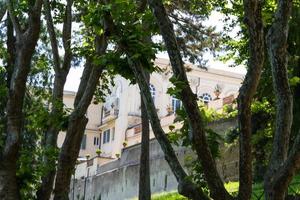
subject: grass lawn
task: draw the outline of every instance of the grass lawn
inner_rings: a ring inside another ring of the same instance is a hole
[[[183,196],[179,194],[175,191],[174,192],[164,193],[157,194],[153,195],[151,199],[154,200],[186,200],[188,199]]]
[[[259,199],[261,200],[265,199],[263,197],[264,193],[263,188],[263,183],[255,183],[253,186],[253,188],[252,199],[255,200]],[[296,176],[295,176],[290,185],[288,190],[289,194],[300,194],[300,175]],[[233,194],[233,195],[238,193],[239,182],[230,182],[225,184],[225,188],[229,191],[229,193]]]
[[[164,193],[157,194],[153,195],[151,199],[154,200],[187,200],[187,198],[186,198],[181,195],[179,195],[175,190],[174,192]],[[253,185],[253,190],[252,199],[255,200],[259,200],[257,199],[264,200],[263,193],[263,183],[257,183]],[[292,194],[300,194],[300,175],[299,175],[295,177],[294,178],[292,182],[289,187],[289,193]],[[225,184],[225,188],[229,191],[228,192],[234,195],[236,195],[238,191],[239,183],[240,182],[230,182]]]

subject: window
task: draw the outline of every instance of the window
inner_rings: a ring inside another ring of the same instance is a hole
[[[203,93],[200,97],[199,95],[200,100],[202,100],[205,104],[209,103],[212,99],[211,95],[207,93]]]
[[[99,145],[99,137],[94,137],[94,145],[97,146]]]
[[[175,114],[176,110],[177,110],[181,108],[182,104],[182,102],[178,99],[172,96],[172,110]]]
[[[110,129],[106,130],[103,132],[103,144],[108,143],[109,143],[110,139]]]
[[[81,147],[79,147],[83,150],[87,149],[86,148],[86,135],[84,135],[81,142]]]
[[[155,87],[151,84],[149,86],[151,95],[153,100],[154,101],[155,101],[155,97],[156,91]]]

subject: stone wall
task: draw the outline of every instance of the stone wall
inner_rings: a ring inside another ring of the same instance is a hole
[[[121,158],[101,166],[100,166],[96,175],[85,178],[72,180],[70,188],[70,199],[79,200],[116,200],[131,199],[137,196],[138,192],[139,170],[140,144],[138,144],[124,149]],[[163,153],[157,141],[154,139],[150,141],[150,157],[151,189],[152,193],[158,193],[166,191],[177,190],[177,182],[168,165],[164,158]],[[218,169],[224,181],[235,180],[238,178],[238,151],[235,146],[227,147],[223,146],[221,158],[218,162]],[[216,122],[209,125],[209,126],[222,135],[227,130],[236,125],[236,120],[234,119]],[[180,161],[184,165],[185,156],[196,156],[188,149],[180,147],[175,147],[176,153]]]

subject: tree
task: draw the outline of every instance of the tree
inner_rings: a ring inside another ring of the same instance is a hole
[[[73,112],[69,116],[68,124],[66,136],[59,155],[57,171],[55,183],[54,194],[54,200],[64,199],[68,199],[69,190],[69,186],[72,174],[75,168],[76,161],[78,156],[82,139],[86,125],[88,120],[85,114],[92,100],[100,78],[106,65],[96,64],[92,57],[87,57],[83,74],[81,80],[79,88],[75,98],[74,104],[74,108]],[[105,54],[107,46],[107,39],[108,33],[104,32],[103,34],[95,36],[95,45],[96,55],[100,58]]]
[[[265,197],[268,199],[285,199],[285,194],[289,183],[299,167],[300,159],[298,147],[294,146],[288,158],[288,151],[293,115],[293,101],[288,78],[287,69],[288,60],[287,57],[287,48],[288,26],[292,8],[292,1],[278,1],[277,8],[274,21],[269,30],[267,36],[267,44],[269,57],[272,68],[273,83],[276,100],[276,126],[274,136],[274,140],[272,153],[269,165],[265,179]],[[294,145],[297,145],[297,138]]]
[[[71,44],[72,16],[72,7],[73,1],[68,0],[64,13],[65,12],[63,19],[63,30],[62,37],[64,52],[65,52],[62,63],[59,54],[57,34],[55,31],[55,28],[52,17],[51,12],[52,11],[49,0],[44,0],[44,6],[47,28],[49,35],[51,43],[53,60],[54,72],[54,83],[52,91],[52,98],[51,100],[52,104],[52,108],[48,122],[49,126],[46,131],[44,141],[44,146],[46,153],[44,157],[44,161],[46,164],[46,166],[50,166],[48,171],[42,179],[42,183],[37,193],[37,198],[41,200],[45,199],[45,200],[49,199],[52,191],[56,168],[55,164],[56,162],[55,156],[51,156],[49,152],[53,152],[53,149],[56,149],[57,138],[58,134],[61,129],[63,112],[63,95],[65,82],[71,66],[72,55]]]
[[[53,186],[56,158],[48,155],[47,150],[56,148],[57,133],[63,128],[61,123],[57,123],[57,119],[65,120],[63,104],[63,89],[75,50],[79,50],[79,56],[85,58],[84,70],[74,104],[74,109],[67,118],[65,140],[59,154],[54,192],[54,199],[68,199],[70,181],[78,155],[83,134],[88,120],[85,114],[93,98],[101,98],[106,87],[106,74],[119,74],[139,85],[141,95],[142,124],[143,128],[141,154],[140,199],[150,199],[149,154],[149,120],[155,136],[163,151],[166,159],[178,182],[178,193],[192,199],[208,199],[223,200],[236,198],[227,192],[217,171],[208,131],[205,127],[205,118],[199,109],[196,96],[191,90],[182,58],[183,57],[204,67],[205,62],[201,50],[213,50],[219,46],[219,34],[215,34],[213,28],[205,29],[200,21],[209,15],[212,9],[227,9],[224,1],[211,0],[205,3],[201,1],[187,1],[183,0],[164,3],[160,0],[149,0],[148,4],[152,11],[148,9],[146,1],[79,1],[67,0],[65,9],[61,3],[36,0],[27,2],[18,2],[8,1],[4,4],[0,3],[0,20],[8,13],[5,19],[5,44],[1,37],[0,50],[5,58],[4,67],[0,67],[0,109],[0,160],[0,199],[20,199],[20,185],[28,180],[23,175],[30,174],[26,157],[31,152],[36,155],[34,159],[40,161],[39,148],[44,152],[43,159],[50,168],[42,179],[42,184],[37,192],[38,199],[49,199]],[[297,116],[299,112],[299,106],[293,107],[293,102],[299,101],[299,71],[297,67],[299,63],[297,43],[299,39],[297,32],[297,6],[290,22],[292,0],[280,0],[272,6],[273,1],[244,0],[243,5],[238,2],[233,2],[239,22],[244,21],[246,26],[242,25],[243,41],[238,44],[240,62],[247,60],[247,73],[238,97],[238,113],[240,140],[240,186],[237,199],[251,199],[252,187],[252,147],[253,133],[262,128],[256,127],[259,114],[250,112],[258,101],[263,102],[267,99],[272,108],[276,108],[276,122],[272,115],[265,118],[267,122],[275,125],[273,147],[264,182],[265,195],[266,199],[285,199],[288,186],[296,172],[300,169],[300,137]],[[199,183],[191,179],[180,164],[169,139],[162,128],[149,89],[149,74],[157,69],[153,65],[154,53],[161,47],[167,49],[173,73],[171,80],[174,85],[173,93],[182,100],[187,118],[184,125],[191,129],[188,139],[197,155],[197,165],[201,166],[209,191],[208,195]],[[39,55],[39,49],[47,50],[42,46],[36,48],[39,37],[44,41],[44,35],[40,37],[41,23],[41,11],[43,3],[51,47],[55,78],[50,101],[50,109],[43,108],[44,99],[38,97],[38,84],[30,84],[35,73],[36,59]],[[74,19],[85,26],[80,36],[84,41],[81,47],[71,48],[71,26]],[[62,42],[65,53],[62,61],[59,55],[59,33],[55,28],[57,18],[59,23],[63,23]],[[262,95],[262,84],[271,83],[271,79],[266,76],[271,75],[275,93]],[[165,44],[155,44],[149,36],[161,34]],[[44,130],[45,136],[41,147],[38,137]],[[53,6],[60,12],[52,17],[53,11]],[[25,164],[28,170],[22,174],[21,169]],[[32,87],[26,95],[26,83]],[[270,63],[264,57],[267,50]],[[288,37],[290,23],[293,31]],[[47,119],[47,123],[43,124],[40,119]],[[261,75],[263,79],[257,92]],[[72,14],[72,8],[80,14]],[[276,101],[270,102],[274,94]],[[33,170],[39,170],[36,164]],[[2,30],[0,36],[4,38]],[[272,16],[275,9],[275,17]]]
[[[5,141],[4,145],[1,149],[0,160],[1,158],[0,171],[0,199],[19,199],[19,193],[16,175],[16,165],[20,142],[20,137],[22,132],[23,116],[22,108],[23,108],[24,97],[26,89],[26,83],[28,75],[30,71],[31,61],[32,56],[34,53],[37,42],[39,38],[40,28],[41,24],[40,20],[42,4],[42,0],[35,0],[37,1],[28,2],[28,9],[27,11],[28,17],[26,26],[21,26],[19,18],[22,16],[17,15],[12,1],[6,1],[7,8],[16,36],[16,40],[14,44],[14,50],[15,50],[13,66],[12,67],[13,73],[10,79],[9,88],[9,93],[6,108],[7,113]]]
[[[231,199],[231,197],[226,190],[220,177],[217,171],[215,162],[209,149],[205,135],[203,123],[197,104],[197,100],[190,87],[187,79],[183,63],[178,46],[174,32],[173,27],[167,15],[164,7],[161,1],[157,0],[150,0],[149,4],[155,16],[157,21],[163,38],[166,45],[172,67],[176,81],[180,82],[181,86],[180,96],[189,119],[192,131],[192,142],[202,166],[203,166],[204,175],[211,193],[211,196],[215,199]]]
[[[238,102],[238,119],[240,135],[239,139],[240,151],[239,161],[240,165],[239,170],[239,176],[240,184],[239,188],[238,199],[250,199],[252,191],[252,152],[251,137],[252,133],[251,126],[252,128],[251,119],[251,106],[252,100],[256,92],[259,82],[264,62],[264,30],[262,16],[262,2],[260,1],[245,0],[244,2],[245,22],[247,26],[249,37],[249,51],[248,68],[246,76],[241,87],[239,91]]]

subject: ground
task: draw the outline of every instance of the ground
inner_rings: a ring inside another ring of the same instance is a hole
[[[156,194],[152,196],[152,200],[187,200],[187,198],[183,197],[184,196],[180,195],[175,191],[173,192]],[[261,183],[257,183],[253,185],[253,191],[252,200],[262,200],[264,199],[263,194],[263,184]],[[295,177],[289,187],[289,194],[300,194],[300,175],[299,175]],[[230,182],[225,184],[226,189],[232,194],[237,194],[238,190],[239,183],[237,182]]]

